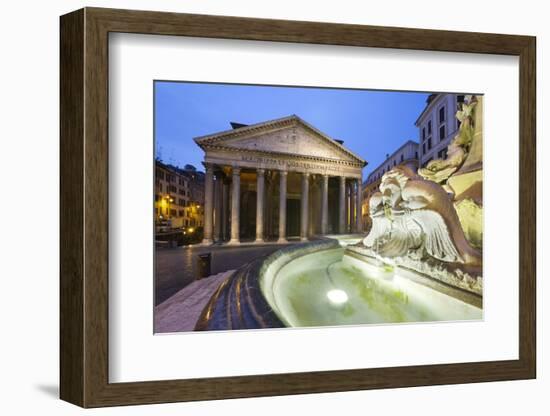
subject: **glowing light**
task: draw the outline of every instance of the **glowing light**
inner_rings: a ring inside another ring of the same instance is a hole
[[[189,228],[188,231],[189,233],[193,233],[194,231],[194,229],[193,228]]]
[[[348,301],[348,297],[347,293],[342,290],[338,289],[334,289],[329,291],[328,291],[326,295],[330,302],[337,305],[342,304]]]

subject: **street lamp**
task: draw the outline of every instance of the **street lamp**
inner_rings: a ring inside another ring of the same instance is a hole
[[[170,203],[174,202],[173,198],[169,195],[169,194],[165,196],[164,199],[166,201],[167,205],[167,217],[170,218],[171,218],[170,207]]]

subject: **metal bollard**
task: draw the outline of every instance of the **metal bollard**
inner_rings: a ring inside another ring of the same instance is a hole
[[[207,253],[200,254],[199,253],[198,258],[197,279],[199,279],[210,276],[211,274],[211,253],[209,252]]]

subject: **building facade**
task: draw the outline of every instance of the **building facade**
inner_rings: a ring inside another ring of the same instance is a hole
[[[204,243],[209,244],[215,241],[238,245],[241,241],[257,241],[275,240],[282,243],[293,237],[305,240],[314,235],[357,232],[362,230],[360,187],[362,179],[362,169],[367,163],[343,146],[341,142],[333,139],[294,115],[253,125],[232,124],[234,129],[196,138],[195,142],[205,151],[204,216]]]
[[[436,159],[443,159],[446,157],[447,147],[455,136],[461,123],[455,117],[459,104],[464,102],[464,95],[450,94],[432,94],[427,99],[426,106],[415,123],[419,130],[419,144],[420,166],[425,167],[429,161]]]
[[[362,195],[362,211],[363,222],[367,231],[370,227],[370,222],[369,201],[372,194],[379,191],[379,187],[383,174],[398,166],[403,165],[407,166],[416,171],[419,166],[419,144],[412,140],[408,140],[395,151],[391,155],[387,154],[385,160],[375,169],[371,172],[363,184]]]
[[[192,166],[187,166],[185,170],[162,162],[157,160],[155,164],[155,182],[154,213],[156,225],[164,225],[169,228],[180,228],[191,229],[202,227],[204,220],[203,216],[204,194],[204,173],[196,171]]]

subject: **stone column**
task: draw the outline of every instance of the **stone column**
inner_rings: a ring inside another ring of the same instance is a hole
[[[358,178],[357,180],[356,203],[356,230],[359,234],[363,232],[362,215],[362,178]]]
[[[354,180],[353,179],[350,185],[350,228],[351,232],[357,232],[357,228],[356,226],[357,224],[355,215],[356,213],[356,208],[357,206],[356,201],[357,193],[355,185],[356,185]]]
[[[264,187],[265,183],[265,173],[264,169],[257,169],[257,187],[256,191],[257,195],[256,210],[256,242],[259,243],[264,242],[264,201],[265,191]]]
[[[224,178],[222,184],[221,183],[222,189],[222,198],[221,196],[222,203],[221,216],[221,220],[222,240],[225,241],[228,237],[228,233],[229,215],[228,217],[229,209],[229,186],[227,178]]]
[[[345,180],[345,205],[346,203],[345,212],[345,228],[347,234],[350,230],[349,229],[350,219],[350,191],[349,182]]]
[[[328,230],[328,182],[329,176],[325,174],[326,175],[322,175],[321,196],[321,234],[327,234]]]
[[[309,200],[309,173],[305,171],[302,175],[301,198],[301,229],[300,236],[302,241],[307,241],[308,237],[308,230]]]
[[[286,236],[286,227],[287,191],[287,171],[280,171],[280,184],[279,191],[280,195],[279,206],[279,234],[278,243],[287,243]]]
[[[213,240],[213,189],[214,185],[213,174],[213,165],[210,163],[205,163],[205,195],[204,218],[204,233],[203,244],[212,244]]]
[[[239,231],[240,223],[240,167],[233,167],[232,178],[232,185],[231,208],[231,238],[228,244],[240,244],[240,239]]]
[[[215,174],[214,191],[214,241],[221,241],[222,227],[221,229],[222,223],[222,189],[221,185],[222,181],[222,173]]]
[[[339,179],[339,233],[344,234],[346,231],[346,179],[343,175]]]

